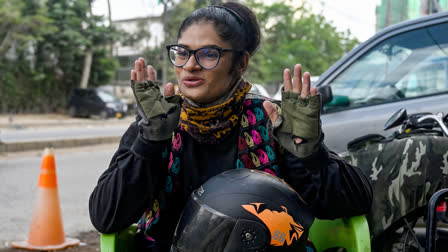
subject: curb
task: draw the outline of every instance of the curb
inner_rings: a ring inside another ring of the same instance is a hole
[[[0,130],[5,129],[16,129],[18,128],[23,129],[30,128],[53,127],[57,127],[66,126],[73,127],[89,125],[101,126],[112,125],[117,125],[124,124],[128,125],[134,121],[127,121],[105,122],[97,122],[93,121],[85,122],[81,122],[77,121],[73,122],[65,122],[61,121],[63,122],[57,122],[25,123],[18,123],[12,124],[0,123]]]
[[[8,143],[0,142],[0,153],[17,152],[36,150],[41,150],[47,147],[60,148],[67,148],[84,146],[91,145],[95,145],[109,143],[119,143],[121,136],[107,136],[105,137],[97,137],[81,138],[71,139],[49,140],[38,141],[22,142],[14,142]]]

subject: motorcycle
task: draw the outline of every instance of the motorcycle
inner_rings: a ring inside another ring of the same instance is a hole
[[[341,155],[345,160],[363,170],[371,180],[374,194],[374,199],[371,210],[366,216],[370,230],[372,251],[426,251],[448,251],[448,231],[446,224],[444,229],[435,227],[436,222],[448,223],[446,215],[446,200],[448,193],[448,174],[448,115],[439,114],[423,113],[408,115],[405,109],[400,109],[385,123],[384,130],[399,127],[391,136],[387,137],[377,134],[371,134],[356,139],[348,143],[348,152]],[[431,201],[432,195],[437,197]]]

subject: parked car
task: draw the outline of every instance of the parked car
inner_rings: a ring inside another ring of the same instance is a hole
[[[78,116],[82,116],[89,117],[93,115],[99,116],[100,118],[105,119],[111,117],[121,118],[126,115],[127,109],[128,109],[126,104],[112,94],[100,89],[96,88],[80,89],[82,88],[73,88],[70,93],[68,103],[68,114],[73,117]]]
[[[267,97],[271,97],[265,88],[260,84],[252,84],[251,90],[248,92],[261,95]]]
[[[369,133],[376,133],[388,135],[392,132],[383,132],[383,126],[388,118],[395,112],[401,108],[405,108],[409,113],[428,112],[435,113],[439,112],[448,113],[448,12],[444,12],[395,25],[385,29],[355,48],[326,71],[316,82],[323,99],[322,123],[325,134],[325,143],[331,149],[339,153],[346,151],[346,144],[353,139]]]

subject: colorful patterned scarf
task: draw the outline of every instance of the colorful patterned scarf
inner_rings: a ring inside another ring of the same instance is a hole
[[[172,144],[170,150],[166,148],[161,157],[168,162],[168,174],[165,185],[164,191],[157,197],[152,199],[149,208],[147,209],[138,223],[137,233],[141,233],[146,241],[146,247],[153,247],[157,243],[151,235],[151,226],[155,224],[159,221],[160,213],[161,208],[169,209],[173,203],[169,198],[177,191],[183,188],[179,176],[182,170],[183,150],[183,139],[189,134],[198,141],[197,138],[204,139],[207,133],[217,142],[227,135],[232,127],[239,127],[238,150],[234,169],[241,169],[246,168],[259,170],[279,176],[279,160],[276,153],[280,150],[267,126],[269,119],[267,114],[262,104],[267,98],[252,94],[248,94],[251,84],[247,82],[241,82],[235,92],[235,95],[223,104],[207,108],[201,108],[193,107],[189,104],[182,108],[183,118],[189,119],[188,121],[181,118],[182,122],[178,129],[173,133]],[[219,118],[219,122],[225,123],[226,127],[220,125],[215,125],[211,124],[212,118]],[[232,115],[236,115],[236,124],[226,122],[226,120],[231,121]],[[203,123],[190,121],[197,118],[201,118]],[[213,116],[206,116],[206,111],[211,111]],[[225,128],[230,127],[228,132]],[[196,113],[190,114],[191,111]],[[225,120],[221,118],[229,118]]]
[[[181,129],[187,132],[199,143],[210,144],[214,144],[218,143],[227,136],[230,132],[239,122],[240,116],[242,113],[244,100],[252,85],[246,81],[241,81],[239,84],[232,97],[224,103],[210,107],[196,107],[189,103],[185,98],[182,106],[180,118]]]

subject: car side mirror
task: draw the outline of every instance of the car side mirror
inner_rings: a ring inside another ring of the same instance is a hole
[[[402,108],[401,109],[394,113],[388,120],[385,124],[383,128],[383,130],[387,130],[391,128],[395,127],[401,124],[408,118],[407,114],[406,109]]]
[[[318,89],[318,93],[320,93],[322,98],[322,105],[328,104],[333,98],[331,87],[328,85],[324,85],[326,86],[319,86]]]

